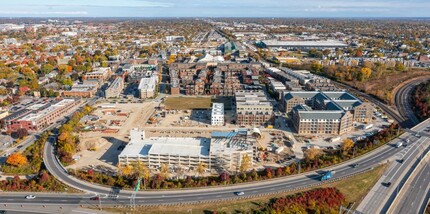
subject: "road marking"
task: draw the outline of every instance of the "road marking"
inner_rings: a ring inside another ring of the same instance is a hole
[[[161,202],[161,201],[165,201],[163,200],[157,200]]]
[[[90,214],[94,214],[96,213],[83,211],[76,210],[72,210],[72,214],[74,212],[83,213]]]
[[[180,198],[177,200],[181,201],[185,199]]]
[[[66,200],[59,200],[63,202],[68,201]]]

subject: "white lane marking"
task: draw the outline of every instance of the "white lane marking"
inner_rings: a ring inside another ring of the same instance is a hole
[[[79,213],[94,214],[96,213],[83,211],[77,210],[72,210],[72,213],[76,212]]]

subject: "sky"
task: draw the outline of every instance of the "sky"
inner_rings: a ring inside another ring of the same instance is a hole
[[[1,0],[0,17],[430,17],[430,0]]]

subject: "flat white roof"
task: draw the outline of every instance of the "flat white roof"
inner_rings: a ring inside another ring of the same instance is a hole
[[[123,151],[121,152],[120,157],[131,156],[137,156],[144,157],[150,155],[158,155],[185,156],[209,156],[210,140],[206,138],[180,138],[158,137],[154,137],[145,139],[139,138],[135,139],[132,135],[132,138]]]

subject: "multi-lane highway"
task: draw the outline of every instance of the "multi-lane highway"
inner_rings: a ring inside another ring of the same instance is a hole
[[[391,163],[389,168],[375,185],[370,192],[364,199],[362,203],[358,206],[357,210],[364,213],[386,213],[389,208],[395,199],[395,197],[404,184],[405,177],[411,174],[415,165],[419,162],[422,155],[427,150],[430,145],[429,137],[425,136],[417,137],[413,133],[406,135],[404,135],[405,147],[399,152],[393,156],[393,162]],[[415,128],[414,131],[424,131],[430,124],[429,119]],[[405,143],[407,139],[410,143]]]
[[[189,203],[195,203],[201,201],[211,201],[231,199],[242,197],[255,196],[259,195],[284,191],[290,191],[299,188],[303,188],[321,184],[320,175],[315,172],[311,172],[288,177],[238,185],[206,188],[204,189],[180,190],[156,191],[142,191],[137,193],[136,204],[166,204]],[[46,166],[53,175],[65,183],[71,186],[85,191],[89,193],[85,195],[52,195],[44,195],[32,200],[25,199],[23,195],[18,195],[14,194],[10,196],[6,193],[0,196],[0,200],[10,203],[35,204],[42,204],[46,203],[55,204],[83,204],[94,203],[89,198],[93,195],[97,194],[101,196],[101,204],[120,205],[128,205],[132,192],[128,190],[121,190],[117,192],[111,188],[97,185],[76,179],[71,176],[60,166],[53,154],[52,138],[45,147],[44,158]],[[397,148],[394,146],[398,141],[402,141],[406,138],[413,138],[411,133],[405,133],[400,138],[393,141],[364,156],[350,162],[341,164],[325,170],[336,170],[333,179],[341,178],[365,171],[382,163],[384,163],[394,155],[408,149],[408,147]],[[240,191],[246,192],[244,196],[236,196],[233,192]],[[425,125],[421,125],[411,130],[421,130]],[[356,169],[350,166],[354,163],[360,164]]]
[[[430,155],[428,158],[420,162],[418,166],[417,171],[411,180],[405,187],[401,196],[399,195],[395,202],[397,202],[395,206],[393,206],[392,212],[401,214],[402,213],[424,213],[428,201],[430,196]]]

